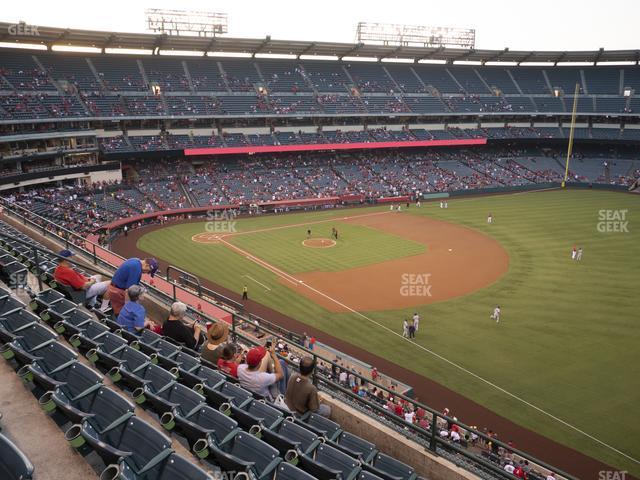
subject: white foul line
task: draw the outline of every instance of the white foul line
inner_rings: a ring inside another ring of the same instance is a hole
[[[251,280],[265,288],[266,290],[271,291],[271,290],[269,287],[255,279],[247,274],[243,275],[243,277],[245,277]]]
[[[375,212],[344,217],[333,217],[329,219],[294,224],[290,224],[273,227],[237,232],[222,234],[219,239],[236,236],[250,234],[268,232],[282,229],[300,227],[311,225],[355,219],[392,213],[387,210],[385,211]]]
[[[221,237],[220,241],[232,249],[252,260],[263,267],[288,281],[293,284],[305,287],[341,307],[355,314],[392,334],[456,368],[520,402],[579,433],[635,463],[640,464],[640,460],[632,457],[586,432],[520,397],[512,393],[456,363],[429,349],[421,345],[411,341],[388,327],[377,322],[358,311],[329,296],[313,287],[257,257],[230,243]],[[257,231],[243,233],[259,233]],[[274,228],[287,228],[283,226]],[[350,218],[359,218],[357,217],[347,217]]]

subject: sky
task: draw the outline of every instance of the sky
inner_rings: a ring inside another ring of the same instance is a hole
[[[366,0],[362,1],[334,0],[307,1],[275,0],[270,1],[242,0],[113,0],[107,2],[97,2],[73,0],[56,1],[29,0],[22,2],[1,0],[0,21],[11,22],[25,21],[27,24],[126,32],[146,32],[144,9],[159,8],[223,12],[229,15],[229,37],[263,38],[269,34],[273,39],[346,42],[355,43],[356,24],[360,21],[448,27],[474,28],[476,32],[476,48],[486,49],[535,50],[593,50],[640,49],[640,36],[637,25],[640,14],[640,0],[533,0],[523,1],[459,0],[436,2],[427,0],[415,1]]]

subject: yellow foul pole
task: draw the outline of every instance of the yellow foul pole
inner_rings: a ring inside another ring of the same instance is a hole
[[[564,178],[561,185],[563,189],[565,188],[569,170],[569,162],[572,152],[574,137],[578,99],[578,97],[580,86],[578,82],[575,87],[573,106],[572,112],[569,141],[566,162]]]

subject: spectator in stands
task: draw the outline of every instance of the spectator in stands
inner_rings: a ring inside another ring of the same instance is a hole
[[[126,292],[131,286],[139,284],[143,273],[149,273],[153,278],[158,268],[158,261],[154,258],[148,258],[141,260],[137,258],[131,258],[122,263],[113,276],[106,295],[110,301],[114,313],[118,316],[125,303],[126,299]]]
[[[144,328],[150,325],[151,323],[146,317],[146,310],[139,302],[144,290],[140,285],[133,285],[127,289],[128,300],[122,308],[117,318],[118,324],[122,326],[126,331],[137,334],[140,334]]]
[[[195,351],[201,344],[201,326],[195,321],[190,327],[184,323],[184,317],[188,308],[183,302],[174,302],[171,307],[169,315],[163,326],[164,335],[189,348]]]
[[[237,372],[240,385],[256,394],[266,398],[272,401],[276,399],[279,394],[286,391],[287,379],[287,370],[284,361],[278,360],[275,349],[275,344],[272,342],[268,350],[262,346],[253,347],[247,352],[246,359],[246,363],[239,365]]]
[[[211,326],[207,332],[207,342],[204,347],[201,354],[202,358],[216,364],[221,356],[226,342],[228,338],[228,327],[226,323],[220,321]]]
[[[105,294],[111,281],[101,281],[101,275],[96,275],[87,277],[74,270],[71,263],[67,259],[75,255],[72,251],[66,249],[59,252],[60,259],[54,273],[55,280],[59,283],[77,290],[85,292],[85,302],[87,306],[91,307],[95,306],[97,296]],[[109,307],[109,300],[103,298],[101,308],[103,312]]]
[[[242,350],[238,345],[232,344],[225,344],[223,348],[221,356],[217,363],[219,370],[233,377],[237,378],[237,370],[242,358]]]
[[[299,373],[293,374],[287,384],[285,399],[287,406],[294,414],[302,416],[308,412],[316,413],[325,417],[329,417],[331,413],[331,409],[329,405],[320,403],[318,396],[318,391],[311,379],[315,366],[315,362],[312,357],[306,356],[301,359],[299,366]]]

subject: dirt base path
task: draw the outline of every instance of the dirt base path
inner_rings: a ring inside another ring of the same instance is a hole
[[[518,425],[481,405],[436,382],[367,351],[251,300],[245,302],[241,302],[241,294],[227,289],[209,280],[202,278],[203,285],[245,305],[246,311],[260,316],[280,325],[284,328],[300,333],[304,331],[325,343],[343,352],[378,368],[378,370],[413,387],[417,399],[433,408],[441,411],[446,407],[461,420],[470,425],[477,425],[480,429],[487,428],[497,432],[502,440],[512,440],[518,448],[528,453],[570,473],[579,478],[588,479],[597,479],[599,471],[616,469],[571,448],[567,447],[537,433]],[[127,237],[120,237],[113,243],[112,250],[125,257],[145,257],[151,254],[137,248],[136,243],[141,236],[151,232],[171,225],[154,225],[131,231]],[[158,258],[162,269],[166,269],[167,263]],[[627,479],[633,478],[628,474]]]
[[[426,251],[420,254],[361,267],[338,271],[296,273],[295,277],[303,281],[305,285],[295,285],[281,277],[279,282],[333,312],[349,312],[349,308],[361,312],[393,310],[427,304],[466,295],[495,282],[509,269],[509,255],[497,241],[477,231],[455,224],[423,217],[391,214],[378,216],[356,217],[342,222],[366,226],[399,236],[426,245]],[[320,291],[325,295],[318,295],[313,289]]]

